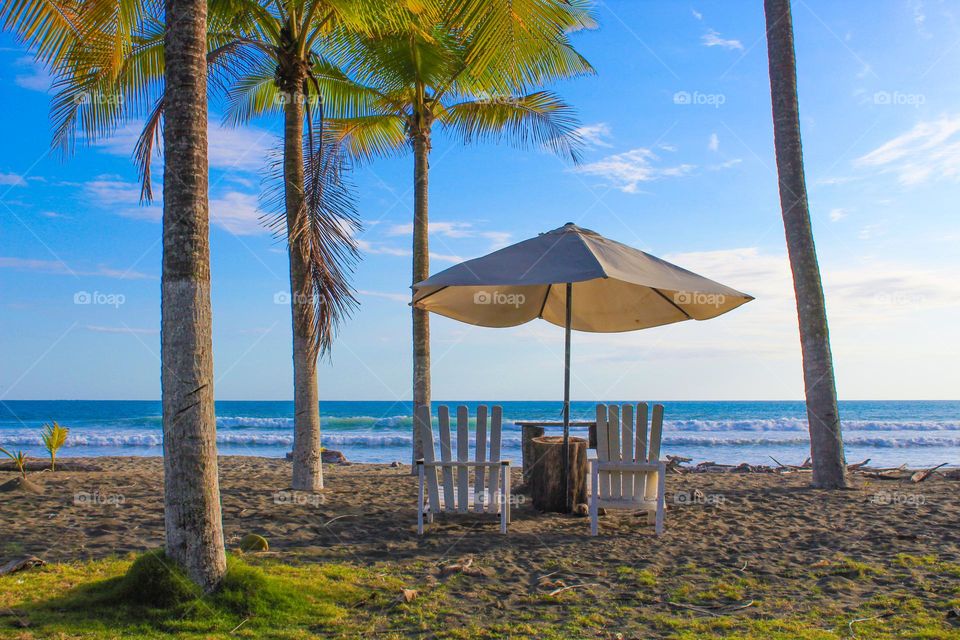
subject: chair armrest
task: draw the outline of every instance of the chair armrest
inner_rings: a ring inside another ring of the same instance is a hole
[[[634,463],[632,462],[613,462],[595,461],[591,460],[592,463],[596,465],[599,471],[637,472],[661,471],[665,469],[665,463],[661,462]]]

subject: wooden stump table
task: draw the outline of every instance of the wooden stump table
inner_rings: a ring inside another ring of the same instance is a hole
[[[563,474],[563,436],[539,436],[531,439],[529,449],[531,465],[528,479],[533,507],[541,511],[567,513],[567,495],[565,490]],[[574,507],[578,504],[587,502],[587,439],[570,436],[569,441],[570,481],[570,504]]]

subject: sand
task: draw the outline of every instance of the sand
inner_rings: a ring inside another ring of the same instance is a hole
[[[457,586],[463,616],[484,615],[495,609],[529,605],[529,594],[542,592],[541,577],[552,573],[566,584],[589,581],[594,598],[623,596],[623,566],[657,574],[662,596],[707,572],[713,576],[749,576],[764,583],[767,597],[808,598],[810,593],[797,593],[803,581],[780,580],[842,556],[882,568],[893,565],[898,554],[935,555],[943,562],[960,563],[960,504],[957,481],[934,477],[920,484],[855,477],[853,490],[830,492],[808,489],[808,474],[693,474],[668,476],[666,534],[657,539],[642,518],[618,511],[601,519],[601,536],[590,538],[588,519],[555,514],[543,515],[524,504],[516,508],[508,537],[499,535],[497,518],[472,516],[440,517],[423,538],[416,536],[416,479],[405,470],[382,465],[325,465],[326,489],[321,497],[289,493],[290,462],[250,457],[225,457],[220,460],[224,528],[228,545],[235,548],[246,533],[267,537],[272,554],[288,562],[336,561],[366,565],[389,562],[411,575],[411,587],[434,580],[444,565],[470,558],[483,583]],[[28,477],[43,488],[42,494],[11,491],[0,494],[0,563],[29,553],[50,562],[104,557],[160,547],[163,542],[162,460],[158,458],[101,458],[78,460],[56,472],[32,472]],[[876,580],[864,586],[841,576],[828,576],[818,584],[822,596],[851,609],[877,593]],[[15,474],[0,471],[0,485]]]

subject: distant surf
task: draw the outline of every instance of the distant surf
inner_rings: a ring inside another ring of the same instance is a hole
[[[807,425],[804,404],[799,402],[666,402],[663,453],[727,463],[765,463],[773,456],[784,462],[799,462],[808,455]],[[6,401],[0,404],[0,447],[26,449],[31,456],[44,455],[39,434],[40,425],[54,419],[72,429],[63,456],[161,455],[162,423],[158,401]],[[960,402],[885,401],[881,402],[842,402],[841,411],[848,459],[872,458],[876,464],[906,464],[917,466],[960,462]],[[323,446],[342,450],[350,460],[377,462],[410,459],[412,421],[410,403],[377,401],[334,401],[321,403]],[[268,401],[225,401],[217,403],[218,447],[222,454],[283,457],[293,444],[293,403]],[[559,420],[561,407],[559,402],[512,401],[502,403],[504,418],[503,455],[519,461],[520,437],[519,420]],[[571,410],[576,421],[592,418],[594,403],[574,402]],[[467,402],[473,416],[477,402]]]

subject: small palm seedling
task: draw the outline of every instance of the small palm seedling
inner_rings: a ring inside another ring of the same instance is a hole
[[[21,474],[22,478],[26,481],[26,463],[28,456],[22,450],[18,451],[14,454],[0,447],[0,453],[4,454],[13,460]]]
[[[55,471],[56,460],[57,452],[66,442],[69,432],[69,428],[61,426],[55,421],[50,424],[45,424],[41,436],[44,445],[49,453],[51,460],[51,471]]]

